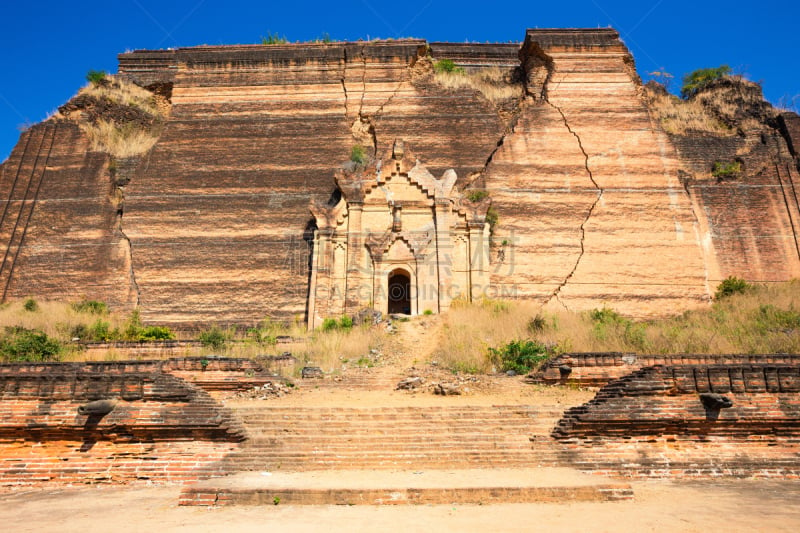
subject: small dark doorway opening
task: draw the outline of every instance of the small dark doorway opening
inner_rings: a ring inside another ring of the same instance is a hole
[[[411,315],[410,283],[410,278],[409,274],[401,270],[397,270],[390,273],[388,281],[388,314],[398,313]]]

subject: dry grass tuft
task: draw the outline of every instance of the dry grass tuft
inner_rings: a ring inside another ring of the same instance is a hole
[[[295,341],[278,345],[267,345],[254,342],[250,335],[237,334],[220,349],[204,347],[200,355],[223,355],[229,357],[255,358],[267,354],[272,354],[288,351],[298,359],[297,373],[304,366],[317,366],[327,373],[338,373],[345,365],[352,368],[359,360],[369,358],[371,348],[381,350],[387,339],[387,334],[382,327],[354,326],[350,329],[334,329],[327,331],[317,330],[309,332],[303,322],[297,321],[290,325],[273,324],[272,334],[291,337]]]
[[[91,143],[92,150],[106,152],[118,158],[132,157],[146,152],[152,148],[158,140],[159,134],[158,128],[147,130],[131,123],[120,126],[111,121],[99,120],[95,123],[81,124],[81,127],[87,135]]]
[[[488,348],[499,348],[516,339],[532,339],[550,347],[554,353],[619,351],[646,354],[800,353],[800,279],[786,283],[755,287],[744,294],[736,294],[717,301],[708,309],[690,311],[676,317],[649,321],[634,321],[621,316],[610,309],[600,309],[582,313],[562,311],[557,313],[539,314],[534,304],[496,301],[456,305],[444,316],[440,343],[432,358],[450,370],[476,373],[494,371],[488,357]]]
[[[357,362],[359,359],[368,357],[371,349],[381,349],[386,341],[386,334],[384,330],[377,327],[363,326],[356,326],[349,330],[316,331],[307,337],[294,355],[305,365],[320,367],[325,372],[337,372],[344,365]]]
[[[71,308],[69,303],[50,301],[37,301],[38,310],[28,312],[24,307],[24,301],[14,301],[0,306],[0,331],[8,327],[21,327],[40,330],[62,342],[70,341],[70,331],[76,326],[96,321],[100,317],[86,313],[80,313]],[[101,317],[115,326],[121,326],[124,322],[125,318],[112,314]]]
[[[79,90],[78,95],[92,96],[98,99],[106,99],[118,105],[133,107],[141,110],[155,117],[163,118],[163,114],[157,103],[155,95],[151,92],[123,79],[110,75],[106,77],[107,82],[99,84],[90,83]]]
[[[108,75],[103,83],[91,83],[81,89],[77,95],[112,104],[109,111],[104,111],[102,116],[93,116],[87,120],[77,115],[80,126],[88,136],[93,150],[105,152],[119,158],[132,157],[146,152],[151,149],[159,137],[161,126],[168,113],[168,106],[163,105],[153,93],[125,80]],[[131,113],[141,118],[135,122],[128,118]],[[118,110],[123,110],[127,112],[117,116]]]
[[[635,322],[606,312],[605,320],[593,319],[590,313],[560,313],[546,316],[546,330],[534,336],[540,341],[559,345],[562,351],[622,351],[650,354],[698,353],[702,354],[747,353],[800,353],[800,279],[786,283],[756,286],[745,294],[732,295],[716,302],[708,309],[690,311],[672,318],[642,322]]]
[[[731,136],[736,134],[736,130],[728,127],[710,113],[701,101],[695,99],[691,100],[683,100],[671,94],[656,92],[645,85],[645,93],[649,108],[653,114],[659,121],[663,129],[668,133],[676,135],[684,135],[691,132],[699,132],[708,133],[720,136]]]
[[[492,366],[487,356],[488,348],[500,346],[513,340],[529,337],[528,324],[534,314],[534,305],[529,303],[494,300],[485,300],[474,303],[455,301],[448,312],[442,318],[440,342],[432,357],[437,363],[452,370],[473,373],[484,373],[492,371]]]
[[[524,88],[521,82],[515,81],[511,70],[495,67],[472,71],[436,72],[434,78],[438,84],[446,88],[455,89],[466,87],[478,90],[490,101],[494,103],[513,98],[521,98],[524,93]]]
[[[740,76],[731,76],[713,83],[708,89],[699,91],[693,99],[699,102],[726,123],[734,125],[740,130],[744,131],[762,128],[764,121],[776,118],[777,112],[769,103],[764,100],[761,86]]]

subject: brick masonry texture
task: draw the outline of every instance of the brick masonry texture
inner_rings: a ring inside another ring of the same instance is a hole
[[[588,386],[602,386],[613,380],[621,378],[644,367],[659,365],[689,365],[761,363],[782,364],[800,364],[800,356],[793,354],[686,354],[662,355],[643,355],[631,353],[609,352],[597,353],[570,353],[560,355],[550,360],[541,368],[528,375],[525,380],[530,383],[561,384]]]
[[[197,374],[215,374],[214,379],[195,378],[197,384],[210,383],[212,389],[240,387],[253,384],[244,374],[259,370],[250,363],[231,359],[209,360],[205,371],[201,370],[202,360],[173,359],[165,361],[0,365],[0,486],[26,486],[45,482],[82,483],[184,482],[223,474],[221,460],[237,449],[245,438],[244,429],[232,413],[203,390],[187,381]],[[112,401],[113,408],[108,414],[79,414],[79,407],[102,400]],[[230,387],[231,377],[221,376],[240,373],[243,384]]]
[[[563,459],[573,465],[589,470],[636,476],[709,476],[720,475],[798,478],[800,470],[800,364],[751,363],[747,364],[660,366],[645,367],[607,385],[587,404],[567,410],[552,434],[562,444]],[[707,402],[707,395],[723,396],[733,404],[726,407]]]
[[[309,200],[327,201],[334,191],[333,175],[358,142],[371,154],[383,154],[402,136],[434,176],[454,167],[460,187],[487,188],[499,217],[492,248],[488,296],[522,298],[580,309],[596,307],[601,300],[624,314],[641,317],[668,314],[706,304],[716,282],[731,274],[757,281],[779,281],[800,275],[800,249],[796,237],[800,216],[794,182],[797,177],[797,118],[785,113],[777,129],[722,138],[667,136],[647,113],[631,56],[614,30],[528,30],[523,44],[428,43],[422,40],[263,46],[204,46],[161,51],[137,51],[119,55],[119,73],[169,99],[171,111],[155,148],[137,159],[113,163],[127,181],[119,204],[107,155],[89,150],[88,140],[74,122],[52,119],[27,130],[0,171],[0,251],[4,256],[0,276],[3,297],[96,298],[124,310],[140,304],[145,321],[185,325],[208,321],[246,323],[268,315],[285,320],[306,317],[312,230]],[[519,96],[494,102],[474,87],[445,88],[431,73],[427,53],[435,60],[451,59],[472,73],[501,72],[509,79],[524,79]],[[746,173],[740,180],[720,182],[709,178],[712,159],[744,158]]]

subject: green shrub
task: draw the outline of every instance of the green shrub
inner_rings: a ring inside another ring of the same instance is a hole
[[[458,74],[462,74],[466,71],[462,67],[458,67],[452,60],[448,59],[443,59],[438,61],[434,64],[434,68],[435,72],[439,73]]]
[[[605,307],[590,311],[589,316],[594,323],[593,328],[594,337],[602,341],[612,338],[621,338],[628,345],[640,351],[646,351],[648,347],[647,332],[647,326],[642,323],[636,323],[619,315],[615,310]]]
[[[493,231],[499,220],[499,216],[497,212],[494,207],[490,207],[487,211],[486,216],[486,223],[488,223],[490,227],[490,231],[494,232]]]
[[[169,327],[163,326],[146,326],[140,331],[138,341],[145,341],[171,340],[176,337]]]
[[[372,368],[374,365],[374,361],[372,361],[369,357],[363,356],[357,360],[355,364],[359,367],[363,367]]]
[[[353,325],[353,319],[347,316],[343,316],[337,320],[338,319],[333,318],[325,318],[321,326],[322,331],[345,330],[350,330]]]
[[[98,85],[104,83],[107,78],[107,73],[102,70],[89,70],[86,75],[86,80],[94,85]]]
[[[423,313],[423,315],[424,315],[428,316],[433,315],[433,311],[430,309],[425,309]]]
[[[270,330],[262,328],[249,328],[246,333],[248,339],[260,345],[269,346],[274,346],[277,342],[277,336]]]
[[[729,178],[735,178],[741,173],[742,167],[741,163],[739,161],[725,162],[720,162],[718,161],[713,163],[712,176],[722,179]]]
[[[359,165],[363,165],[367,160],[367,156],[366,151],[364,147],[360,145],[354,145],[351,150],[350,159],[353,162]]]
[[[161,326],[144,326],[141,322],[139,309],[135,309],[132,313],[125,325],[124,329],[121,336],[122,340],[134,342],[161,340],[170,340],[176,338],[169,327]]]
[[[683,84],[680,95],[684,98],[688,98],[695,95],[699,91],[705,87],[711,82],[729,75],[732,69],[727,65],[721,65],[721,67],[698,69],[684,76],[683,80]]]
[[[589,316],[593,322],[601,324],[611,324],[618,323],[624,320],[617,312],[612,309],[605,307],[601,309],[595,309],[589,312]]]
[[[263,45],[272,45],[287,44],[288,42],[285,36],[281,36],[275,32],[275,34],[268,32],[266,37],[262,36],[261,39]]]
[[[548,359],[551,355],[544,344],[531,340],[515,340],[498,349],[489,348],[489,357],[491,362],[503,371],[507,371],[511,370],[519,374],[526,373],[537,367],[543,362]]]
[[[800,313],[791,308],[787,310],[781,309],[771,304],[761,304],[759,308],[758,312],[755,318],[757,329],[762,332],[782,330],[785,331],[800,329]]]
[[[718,285],[714,298],[715,300],[719,300],[735,294],[743,294],[752,289],[752,285],[742,279],[733,276],[729,276]]]
[[[24,311],[25,310],[29,312],[35,312],[39,310],[39,306],[37,302],[33,299],[31,298],[27,298],[23,304]]]
[[[62,348],[61,344],[57,340],[48,338],[47,334],[39,330],[29,329],[21,327],[6,327],[4,335],[0,340],[0,359],[11,362],[37,362],[57,360]]]
[[[217,326],[213,326],[213,327],[200,333],[199,340],[203,346],[217,350],[222,349],[228,340],[230,340],[230,333]]]
[[[89,327],[87,337],[81,337],[86,339],[101,342],[106,342],[114,340],[119,340],[120,334],[118,329],[110,330],[110,323],[99,319]]]
[[[472,202],[478,202],[488,197],[489,195],[488,191],[482,190],[471,190],[466,192],[467,198]]]
[[[106,304],[100,301],[88,300],[83,300],[81,301],[72,303],[71,307],[75,312],[100,315],[104,315],[108,313],[108,308]]]
[[[92,337],[88,327],[84,324],[77,324],[70,329],[69,332],[70,339],[84,340],[88,340]]]

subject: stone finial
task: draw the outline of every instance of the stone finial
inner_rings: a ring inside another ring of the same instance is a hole
[[[404,141],[401,139],[396,139],[394,142],[392,154],[392,158],[398,161],[403,159],[404,155]]]

